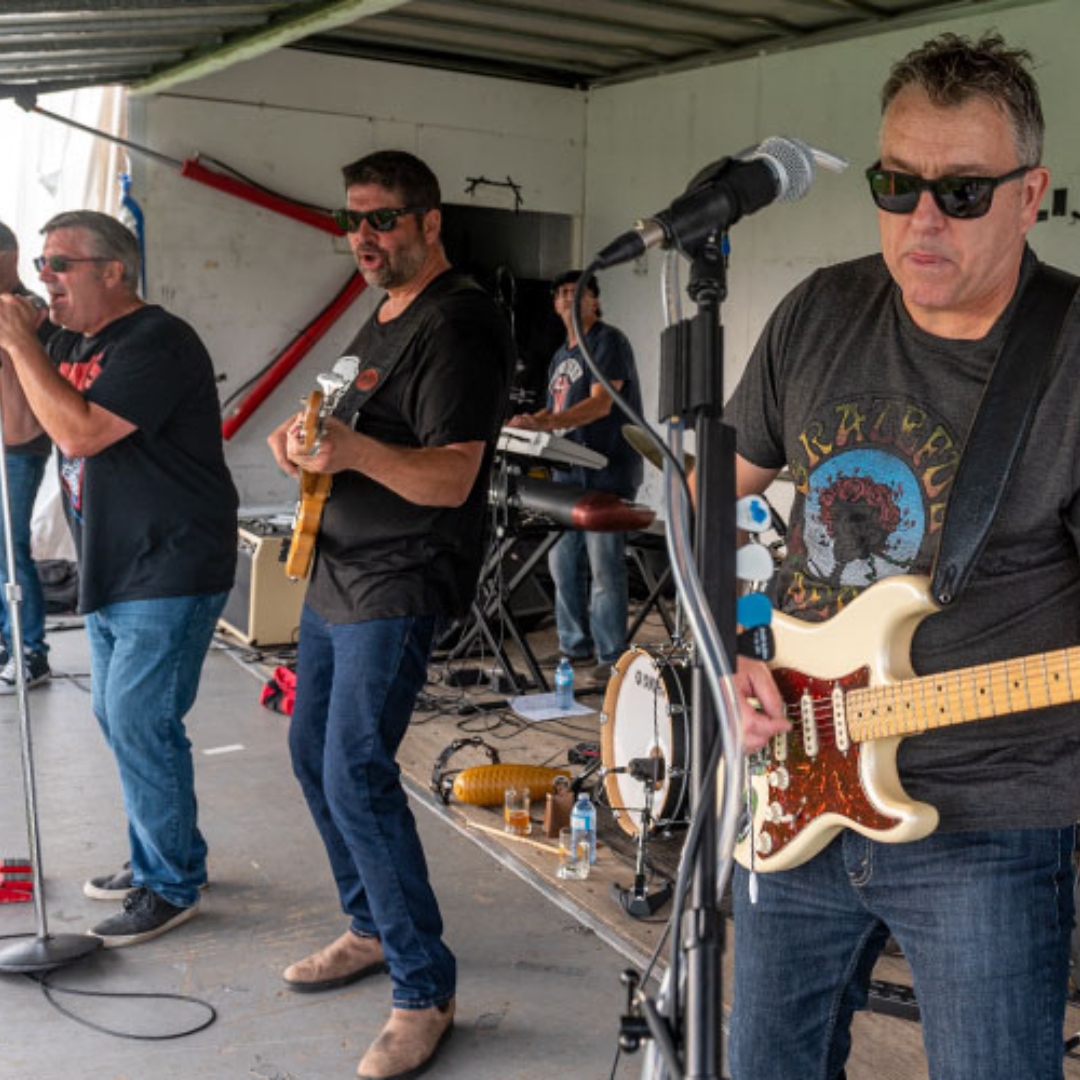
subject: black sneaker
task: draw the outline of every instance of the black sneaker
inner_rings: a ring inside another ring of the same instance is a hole
[[[124,899],[122,911],[92,928],[88,933],[101,939],[105,948],[117,948],[136,944],[149,940],[167,932],[194,917],[198,910],[198,903],[186,908],[175,906],[146,887],[138,887]]]
[[[128,861],[121,870],[108,875],[103,875],[90,879],[84,883],[83,890],[84,895],[92,899],[101,900],[123,900],[135,888],[133,872]]]
[[[26,686],[28,690],[48,681],[51,677],[51,669],[46,655],[43,651],[35,653],[27,653],[24,659]],[[0,671],[0,695],[9,695],[15,693],[17,689],[16,681],[15,658],[4,650],[6,658]]]

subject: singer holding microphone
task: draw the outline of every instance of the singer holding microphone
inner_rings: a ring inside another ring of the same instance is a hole
[[[882,253],[820,270],[789,294],[770,318],[725,413],[738,436],[738,494],[761,493],[784,465],[797,480],[788,553],[777,582],[778,603],[787,614],[814,623],[830,619],[882,578],[932,572],[969,427],[1027,290],[1046,291],[1042,265],[1025,242],[1050,178],[1041,161],[1044,124],[1028,54],[991,35],[975,41],[945,33],[895,63],[883,90],[878,160],[867,172],[868,194],[877,207]],[[747,871],[737,867],[734,883],[735,972],[729,1060],[733,1080],[837,1080],[845,1075],[853,1012],[866,1006],[871,971],[891,931],[914,972],[930,1075],[937,1080],[1053,1080],[1061,1077],[1070,931],[1073,923],[1072,851],[1080,804],[1080,706],[1070,703],[966,725],[952,700],[942,707],[942,727],[901,742],[898,764],[904,790],[940,812],[938,830],[912,843],[882,843],[847,829],[802,865],[757,876],[757,902]],[[1080,473],[1075,460],[1080,438],[1080,312],[1073,301],[1052,354],[1029,357],[1049,372],[1010,483],[965,591],[919,625],[911,642],[912,665],[921,676],[1080,644]],[[756,684],[763,712],[744,705],[743,735],[750,750],[789,730],[763,664],[740,662],[743,685]]]

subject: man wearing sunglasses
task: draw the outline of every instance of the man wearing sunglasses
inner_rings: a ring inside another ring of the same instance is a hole
[[[740,494],[762,492],[784,465],[796,481],[788,553],[777,580],[778,606],[810,623],[831,619],[873,584],[894,574],[930,575],[967,433],[1020,299],[1039,265],[1026,240],[1049,181],[1042,160],[1043,118],[1028,54],[991,35],[975,41],[944,33],[895,64],[882,92],[879,159],[865,174],[880,228],[881,254],[820,270],[786,297],[769,320],[726,412],[738,435],[737,477]],[[734,880],[735,974],[730,1051],[733,1080],[837,1080],[849,1055],[852,1013],[866,1005],[870,973],[891,932],[913,968],[931,1077],[947,1080],[1060,1079],[1072,893],[1073,826],[1080,816],[1080,708],[1069,704],[967,725],[942,688],[943,727],[901,742],[897,764],[905,792],[938,809],[939,828],[921,841],[885,844],[846,828],[807,862],[752,879],[740,867]],[[1080,643],[1080,474],[1075,461],[1080,438],[1080,317],[1073,302],[1018,465],[966,590],[955,603],[921,622],[910,644],[916,674],[945,673]],[[743,707],[743,730],[750,750],[791,729],[770,673],[761,664],[742,662],[739,678],[762,708]],[[1050,355],[1037,355],[1029,363],[1050,366]]]
[[[51,442],[29,406],[13,367],[0,356],[0,406],[2,410],[13,543],[16,565],[15,577],[21,591],[22,647],[27,688],[43,685],[51,676],[45,637],[45,597],[31,550],[31,525],[35,502],[51,448]],[[19,246],[14,231],[0,222],[0,293],[26,298],[37,310],[37,338],[44,344],[56,328],[47,318],[44,303],[25,288],[21,281],[18,268]],[[16,683],[13,630],[6,592],[0,599],[0,694],[15,693]],[[0,528],[0,568],[6,567],[6,548]]]
[[[442,939],[441,917],[395,758],[426,675],[429,652],[442,620],[467,613],[476,586],[482,553],[488,471],[506,402],[514,349],[508,326],[493,302],[471,279],[452,270],[440,241],[441,199],[437,178],[422,161],[404,152],[382,150],[344,168],[347,207],[336,215],[366,282],[386,292],[346,352],[361,359],[357,387],[375,388],[356,414],[328,419],[316,448],[303,444],[297,417],[283,423],[268,441],[279,465],[295,477],[301,469],[333,476],[300,625],[296,701],[289,732],[293,767],[325,845],[349,925],[339,938],[285,970],[284,981],[294,992],[321,992],[390,970],[393,1008],[385,1028],[360,1062],[358,1075],[374,1080],[419,1075],[453,1028],[457,963]]]
[[[117,764],[128,822],[129,863],[85,882],[84,893],[92,899],[123,902],[120,910],[91,929],[109,947],[132,946],[179,926],[197,914],[201,887],[206,884],[206,843],[198,827],[191,752],[183,721],[194,701],[203,663],[235,570],[237,496],[224,460],[216,381],[210,357],[189,324],[138,297],[140,258],[135,236],[116,219],[90,210],[59,214],[44,225],[44,253],[36,262],[58,330],[49,340],[47,355],[34,336],[35,312],[23,299],[0,296],[0,345],[7,350],[31,408],[60,450],[60,483],[78,557],[79,599],[91,650],[92,708]]]

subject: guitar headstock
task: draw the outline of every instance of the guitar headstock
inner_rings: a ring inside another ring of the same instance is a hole
[[[338,359],[329,373],[317,375],[317,381],[322,389],[325,401],[324,409],[327,413],[332,412],[340,399],[357,378],[360,367],[360,359],[356,356],[349,355]]]

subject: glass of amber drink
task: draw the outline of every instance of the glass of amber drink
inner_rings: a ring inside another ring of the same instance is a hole
[[[511,835],[526,836],[531,833],[530,806],[530,793],[528,788],[522,789],[507,789],[504,798],[504,831]]]

